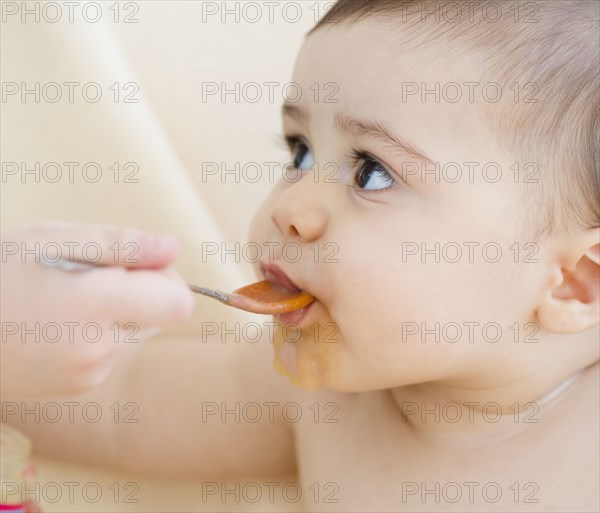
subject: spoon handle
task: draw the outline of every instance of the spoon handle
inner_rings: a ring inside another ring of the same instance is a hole
[[[229,303],[231,298],[229,294],[219,291],[204,287],[200,287],[192,284],[188,284],[188,286],[193,292],[207,296],[218,300],[223,303]]]

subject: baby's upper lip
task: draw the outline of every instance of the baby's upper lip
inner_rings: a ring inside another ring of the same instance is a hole
[[[278,285],[290,292],[300,292],[301,290],[276,263],[270,262],[260,262],[260,269],[266,280]]]

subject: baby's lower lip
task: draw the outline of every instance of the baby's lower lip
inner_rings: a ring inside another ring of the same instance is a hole
[[[301,322],[306,316],[308,312],[312,307],[316,303],[314,302],[307,306],[298,310],[282,314],[275,315],[276,318],[281,322],[285,324],[300,324]]]

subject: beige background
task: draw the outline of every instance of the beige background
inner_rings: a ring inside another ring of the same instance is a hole
[[[257,2],[261,11],[244,11],[243,2],[227,2],[228,8],[238,12],[239,21],[231,14],[223,21],[220,15],[203,18],[207,8],[198,1],[142,1],[119,5],[120,20],[129,15],[139,23],[114,23],[113,2],[100,2],[102,9],[100,22],[86,22],[79,7],[74,7],[72,24],[64,4],[61,20],[51,23],[56,11],[43,11],[43,3],[28,2],[27,8],[40,10],[39,22],[30,14],[23,23],[20,14],[3,19],[1,39],[1,81],[27,84],[30,89],[34,83],[98,82],[104,95],[96,104],[83,101],[80,86],[76,87],[73,104],[66,99],[67,87],[62,85],[63,98],[54,104],[29,94],[23,103],[18,95],[8,97],[1,103],[1,162],[25,162],[28,169],[51,162],[61,163],[62,176],[54,184],[30,174],[2,175],[1,208],[1,229],[18,224],[50,219],[70,221],[112,223],[169,232],[181,237],[184,248],[177,266],[187,281],[230,290],[251,278],[249,264],[227,262],[224,266],[213,259],[201,265],[202,242],[244,243],[253,210],[271,187],[264,162],[283,161],[289,156],[274,140],[280,129],[280,110],[284,85],[290,82],[294,59],[305,33],[315,23],[315,2],[301,2],[300,20],[292,23],[297,11],[285,1],[274,7],[272,24],[264,2]],[[241,511],[296,510],[299,505],[263,501],[258,504],[202,504],[198,483],[155,480],[72,466],[41,459],[37,461],[40,483],[73,480],[106,483],[135,480],[140,486],[138,504],[115,503],[109,496],[94,504],[81,501],[42,502],[45,511],[177,511],[224,510]],[[236,84],[276,82],[272,102],[264,85],[262,100],[253,103],[228,96],[225,104],[215,95],[202,102],[202,82]],[[228,169],[254,162],[261,164],[262,178],[257,184],[218,175],[203,180],[202,171],[205,162],[226,163]],[[98,183],[88,183],[77,170],[71,184],[65,162],[97,162],[103,172]],[[114,103],[109,87],[116,82],[139,84],[138,103]],[[135,162],[139,167],[136,183],[115,182],[109,166],[113,163]],[[198,317],[178,329],[192,332]],[[208,2],[220,10],[224,2]],[[259,13],[261,20],[249,23]]]

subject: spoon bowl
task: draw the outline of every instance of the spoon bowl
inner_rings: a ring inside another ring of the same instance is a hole
[[[231,293],[225,293],[217,290],[191,285],[189,287],[192,291],[215,299],[229,306],[254,313],[270,315],[276,315],[291,312],[305,307],[312,303],[315,298],[309,294],[302,291],[294,292],[286,290],[282,287],[265,280],[237,289]]]

